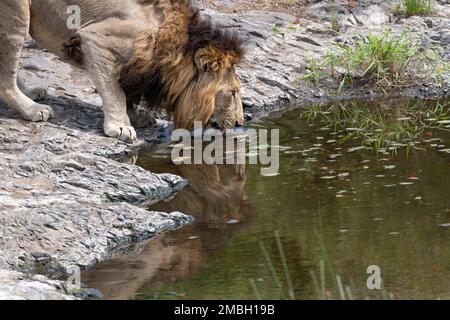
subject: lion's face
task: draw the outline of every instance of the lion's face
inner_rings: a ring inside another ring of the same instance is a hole
[[[191,70],[195,75],[191,76],[191,80],[185,88],[184,92],[179,96],[174,114],[175,126],[178,128],[192,129],[195,121],[201,121],[205,127],[214,127],[223,130],[243,125],[244,121],[243,109],[240,90],[240,83],[235,71],[235,67],[240,58],[235,54],[209,46],[210,47],[198,49],[190,62]]]
[[[236,75],[234,65],[227,70],[227,71],[221,82],[221,86],[215,97],[215,106],[213,114],[208,123],[212,127],[222,130],[242,126],[244,123],[244,117],[240,89],[240,82]]]

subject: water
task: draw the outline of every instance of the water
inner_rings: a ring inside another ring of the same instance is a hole
[[[164,234],[149,242],[138,256],[122,256],[97,266],[83,275],[83,282],[102,291],[105,299],[254,299],[258,297],[270,299],[294,299],[342,298],[336,277],[340,278],[345,298],[450,299],[450,187],[449,164],[450,131],[425,129],[418,137],[411,140],[413,147],[382,153],[361,149],[361,138],[347,138],[342,132],[335,134],[337,128],[330,128],[322,116],[311,122],[297,109],[279,117],[254,123],[255,127],[279,128],[281,138],[280,175],[272,177],[262,177],[258,166],[242,166],[172,165],[168,157],[170,150],[166,145],[142,152],[138,164],[154,172],[171,172],[190,179],[191,185],[169,202],[157,204],[150,209],[168,211],[178,210],[194,216],[198,222],[180,230]],[[367,285],[367,268],[372,265],[380,266],[383,283],[383,290],[368,290]],[[321,276],[325,277],[324,285],[319,284]]]

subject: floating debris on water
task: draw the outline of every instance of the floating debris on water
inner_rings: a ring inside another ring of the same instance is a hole
[[[364,146],[358,146],[360,147],[349,148],[348,151],[350,153],[355,152],[361,150],[365,150],[368,148]]]

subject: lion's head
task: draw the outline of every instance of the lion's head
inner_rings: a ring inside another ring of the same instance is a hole
[[[162,26],[156,38],[143,38],[139,47],[138,58],[134,60],[132,67],[125,70],[122,76],[122,83],[130,103],[141,103],[153,109],[161,106],[168,110],[173,116],[176,128],[192,129],[195,121],[200,121],[205,126],[215,127],[223,130],[243,125],[244,119],[240,88],[240,82],[237,76],[235,67],[243,57],[242,40],[234,33],[215,26],[208,20],[201,18],[198,11],[191,11],[182,15],[174,15],[173,19],[169,20],[170,15],[166,14],[167,26]],[[149,56],[153,56],[153,62],[144,59]],[[152,64],[156,66],[147,70],[147,66]],[[148,54],[148,50],[153,50],[153,55]],[[184,23],[173,23],[185,19]],[[154,49],[150,49],[155,42]]]
[[[186,57],[187,63],[194,67],[189,67],[190,76],[183,91],[175,103],[174,110],[174,116],[175,126],[178,128],[192,129],[194,121],[200,121],[206,126],[210,126],[222,129],[232,128],[236,126],[241,126],[244,120],[240,89],[240,82],[237,76],[235,67],[240,60],[241,54],[238,48],[228,48],[222,45],[216,45],[212,43],[207,43],[206,46],[197,48],[192,54]]]
[[[213,128],[223,129],[242,126],[244,122],[244,115],[240,89],[240,82],[236,75],[233,67],[229,75],[223,79],[222,85],[215,97],[215,108],[212,116],[209,121],[209,123]]]

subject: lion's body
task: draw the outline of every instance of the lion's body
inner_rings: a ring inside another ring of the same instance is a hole
[[[136,136],[127,113],[127,108],[144,100],[151,108],[158,104],[174,112],[176,126],[190,128],[195,120],[205,123],[214,115],[216,95],[234,96],[233,104],[227,107],[235,110],[233,116],[236,123],[241,122],[242,114],[239,92],[239,83],[234,72],[234,66],[239,60],[242,54],[239,41],[233,35],[225,33],[204,22],[188,0],[0,0],[0,98],[28,119],[34,121],[47,120],[53,114],[50,107],[36,103],[30,99],[43,96],[40,90],[26,87],[16,79],[21,48],[28,31],[38,44],[73,65],[86,69],[102,97],[105,116],[105,134],[125,140],[134,140]],[[82,24],[75,28],[71,27],[76,20],[72,21],[77,12],[72,9],[79,9]]]
[[[97,41],[102,41],[102,46],[115,51],[124,62],[133,54],[134,44],[138,36],[144,34],[156,34],[163,19],[161,12],[153,5],[154,1],[141,2],[150,4],[143,5],[134,0],[98,0],[94,1],[78,0],[33,0],[31,4],[30,35],[41,47],[45,48],[64,60],[74,62],[64,49],[64,44],[70,43],[75,33],[82,38],[88,38],[95,37]],[[81,14],[81,27],[73,31],[67,27],[67,22],[71,23],[70,18],[73,13],[70,9],[71,6],[78,6]]]

